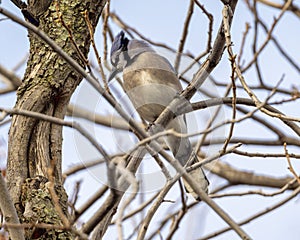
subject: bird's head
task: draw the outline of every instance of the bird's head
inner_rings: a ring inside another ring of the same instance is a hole
[[[122,59],[124,52],[125,52],[129,49],[128,48],[129,39],[125,37],[125,35],[123,31],[122,31],[118,34],[117,34],[113,41],[111,49],[110,58],[111,56],[111,64],[116,68],[120,65],[121,61],[124,61],[124,59]]]
[[[112,44],[110,56],[113,67],[112,71],[108,79],[108,81],[110,81],[120,72],[132,61],[133,61],[135,57],[144,52],[150,52],[148,51],[154,52],[154,50],[149,44],[144,41],[133,39],[134,40],[129,40],[129,39],[125,37],[125,33],[122,31],[118,33],[114,39]]]
[[[108,79],[108,81],[110,81],[120,72],[121,72],[126,65],[127,63],[127,55],[129,39],[125,37],[125,35],[123,31],[122,31],[118,34],[117,34],[113,41],[111,49],[110,57],[111,59],[111,63],[113,66],[112,72],[111,73]]]

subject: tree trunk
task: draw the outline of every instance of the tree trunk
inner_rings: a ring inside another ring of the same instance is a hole
[[[60,200],[60,206],[67,217],[67,196],[62,185],[61,163],[62,159],[62,127],[45,121],[14,114],[9,135],[9,142],[7,176],[9,189],[21,222],[62,224],[59,214],[55,210],[47,182],[53,177],[56,193]],[[30,48],[30,53],[25,74],[22,85],[18,90],[18,97],[15,108],[24,110],[28,110],[60,118],[64,118],[69,101],[72,94],[82,79],[60,56],[34,34],[29,32]],[[88,0],[84,1],[74,0],[50,1],[29,1],[28,9],[39,21],[39,28],[57,43],[63,50],[84,67],[85,64],[71,40],[68,30],[72,33],[73,38],[84,57],[87,57],[90,46],[90,35],[84,15],[86,11],[93,27],[96,26],[106,1]],[[28,229],[25,234],[28,239],[35,238],[52,239],[51,234],[58,236],[62,234],[66,237],[71,237],[70,233],[59,231],[35,231]],[[59,13],[63,20],[67,27],[63,26]]]

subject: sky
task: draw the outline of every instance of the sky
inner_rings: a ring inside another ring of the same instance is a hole
[[[188,6],[188,1],[180,0],[176,1],[168,0],[163,1],[155,0],[151,1],[133,0],[113,0],[111,4],[111,10],[119,14],[124,21],[151,39],[177,48]],[[300,235],[300,225],[296,218],[300,210],[299,198],[295,198],[287,204],[275,211],[242,227],[254,239],[290,239],[298,239]],[[29,46],[26,29],[8,20],[0,21],[0,64],[11,70],[28,54]],[[212,211],[205,204],[200,204],[182,221],[180,229],[173,239],[182,239],[193,240],[226,226],[223,220]],[[279,196],[272,197],[251,196],[216,199],[217,203],[237,221],[242,220],[276,203],[291,193],[287,192]],[[292,68],[280,57],[280,53],[274,49],[272,44],[269,44],[259,60],[264,66],[263,73],[264,79],[274,85],[284,75],[283,87],[289,89],[292,84],[298,84],[299,73]],[[96,150],[86,142],[84,138],[70,129],[65,128],[63,148],[64,157],[63,168],[66,169],[74,164],[92,160],[100,157]],[[238,168],[266,175],[285,176],[290,175],[286,161],[273,159],[265,160],[257,158],[252,159],[235,156],[222,159]],[[284,47],[296,62],[300,61],[300,50],[299,41],[300,35],[299,20],[291,14],[286,14],[275,30],[274,35],[279,41],[285,43]],[[100,142],[104,136],[107,140],[102,144],[109,153],[114,153],[118,151],[126,151],[136,140],[132,135],[126,132],[116,132],[104,127],[99,128],[90,122],[74,119],[91,131]],[[207,28],[207,20],[199,9],[195,7],[185,51],[198,54],[206,48]],[[83,81],[78,88],[70,102],[96,112],[114,114],[111,108],[92,88],[88,83]],[[80,178],[84,180],[79,199],[79,206],[97,185],[105,180],[105,168],[98,167],[90,170],[81,176],[76,175],[66,182],[66,187],[72,188],[74,182]],[[246,20],[252,24],[252,19],[243,1],[239,1],[232,27],[232,40],[234,44],[233,48],[236,54],[239,50]],[[152,180],[145,180],[146,188],[149,193],[153,192],[162,184],[159,174],[153,165],[145,161],[143,176]],[[225,52],[220,63],[213,73],[213,77],[226,84],[230,79],[230,67],[228,63],[228,56]],[[221,1],[212,1],[206,0],[201,2],[214,16],[214,37],[219,26],[222,7]],[[268,136],[269,133],[257,125],[247,123],[241,128],[237,129],[235,133],[241,136]],[[212,113],[212,109],[203,113],[189,116],[189,121],[194,131],[201,128]],[[259,4],[259,12],[269,26],[273,21],[274,16],[278,16],[279,11],[264,7]],[[12,108],[16,99],[14,93],[0,96],[0,107]],[[9,0],[3,0],[0,6],[22,17],[18,9]],[[251,42],[253,31],[252,25],[244,53],[244,59],[248,59],[252,55]],[[244,76],[251,85],[257,83],[257,77],[254,71],[250,70]],[[164,204],[157,215],[157,219],[170,211],[174,211],[173,205]],[[299,107],[295,104],[285,109],[286,113],[300,117]],[[217,240],[238,239],[236,234],[231,231],[213,239]],[[103,40],[100,26],[95,34],[97,46],[101,46]],[[212,189],[222,183],[218,178],[209,174]],[[8,126],[0,128],[0,139],[7,141]],[[156,49],[172,62],[175,56],[162,49]],[[222,107],[219,122],[232,114]],[[262,44],[267,36],[260,29],[258,39],[258,45]],[[233,191],[257,190],[257,187],[236,187]],[[244,147],[248,150],[258,152],[264,151],[264,147]],[[111,239],[115,237],[115,229],[111,228],[105,239]],[[217,94],[218,89],[208,83],[204,87]],[[174,188],[168,196],[175,199],[178,189]],[[117,26],[111,23],[115,34],[121,29]],[[22,78],[25,66],[16,72]],[[218,134],[225,136],[227,128],[222,128]],[[294,160],[294,167],[300,171],[300,163]],[[299,148],[291,148],[290,151],[299,154]],[[212,154],[219,149],[209,148],[208,152]],[[90,216],[96,208],[89,211],[84,217]],[[126,233],[130,231],[131,223],[128,223]],[[279,148],[273,148],[275,153],[283,150]],[[154,229],[155,224],[150,226],[149,232]],[[258,92],[258,96],[263,99],[264,95]],[[153,181],[153,175],[157,177],[157,181]],[[118,88],[117,84],[113,82],[113,87]],[[239,91],[240,96],[247,95]],[[198,95],[197,97],[201,99],[204,96]],[[0,166],[3,166],[3,157]],[[271,192],[276,190],[266,189]]]

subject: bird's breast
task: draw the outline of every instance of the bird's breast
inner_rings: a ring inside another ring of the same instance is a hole
[[[174,84],[171,84],[170,79],[174,78],[174,73],[162,70],[152,69],[140,69],[123,73],[124,87],[126,93],[132,102],[135,108],[141,116],[144,119],[151,122],[155,120],[169,103],[171,102],[178,92],[178,86]]]

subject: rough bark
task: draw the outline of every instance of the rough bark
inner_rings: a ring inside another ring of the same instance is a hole
[[[34,217],[36,222],[47,222],[46,218],[52,214],[56,215],[53,202],[49,200],[50,194],[45,184],[49,181],[49,168],[53,171],[54,182],[57,195],[63,196],[60,204],[66,215],[67,198],[62,185],[61,163],[62,159],[62,127],[51,123],[19,115],[14,115],[12,121],[9,136],[8,163],[7,172],[8,186],[13,200],[18,212],[21,222],[30,222],[32,214],[23,214],[26,208],[26,213],[31,212],[40,213]],[[63,59],[46,44],[35,35],[29,32],[30,48],[30,54],[23,82],[18,91],[18,96],[15,108],[37,112],[60,118],[64,118],[70,97],[82,79]],[[49,4],[43,9],[38,9],[38,14],[32,10],[41,4],[27,6],[39,21],[39,28],[55,41],[63,50],[84,67],[84,63],[70,38],[70,34],[59,19],[59,11],[63,18],[83,56],[87,57],[90,46],[90,34],[84,16],[86,10],[94,29],[98,21],[106,1],[86,0],[87,1],[71,0],[53,1]],[[42,191],[41,195],[37,194],[37,190]],[[38,212],[31,207],[39,208]],[[34,185],[28,184],[33,182],[38,183]],[[34,204],[28,205],[34,199]],[[28,3],[35,4],[34,0]],[[62,222],[58,219],[57,224]]]

